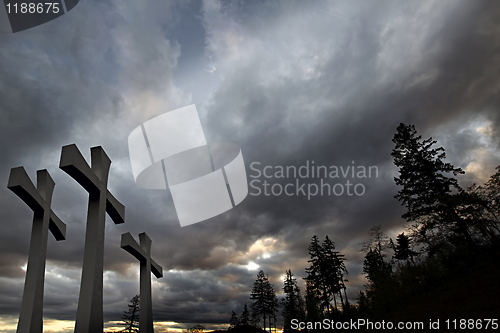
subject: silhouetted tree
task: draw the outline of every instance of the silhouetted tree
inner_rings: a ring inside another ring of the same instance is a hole
[[[370,305],[367,297],[365,292],[361,291],[359,291],[358,296],[358,309],[359,317],[362,318],[368,318],[369,316],[370,309]]]
[[[392,272],[390,263],[386,262],[378,250],[371,248],[365,256],[363,267],[363,271],[367,276],[368,280],[377,285],[382,283],[388,279]]]
[[[323,261],[323,269],[326,281],[327,289],[329,293],[335,302],[335,310],[337,310],[335,296],[337,294],[339,295],[343,312],[345,313],[349,307],[346,292],[345,282],[348,281],[343,277],[348,274],[348,272],[344,262],[345,261],[345,257],[335,250],[335,246],[333,240],[332,242],[327,234],[322,245]],[[342,291],[344,291],[344,296],[343,298]]]
[[[313,236],[310,244],[308,248],[309,254],[311,258],[308,262],[312,263],[306,270],[307,275],[305,279],[306,281],[306,307],[308,310],[308,320],[316,320],[321,318],[312,318],[317,316],[321,317],[325,314],[330,315],[332,311],[331,301],[333,300],[334,304],[333,310],[337,311],[337,302],[336,295],[340,296],[340,300],[344,310],[347,309],[347,298],[342,297],[342,290],[346,296],[344,275],[348,273],[344,263],[345,259],[338,251],[334,251],[335,247],[333,242],[326,236],[324,242],[320,244],[317,236]],[[319,314],[316,308],[319,306]]]
[[[306,270],[307,275],[304,279],[306,280],[306,288],[308,307],[311,311],[308,315],[308,319],[312,320],[321,318],[312,318],[312,315],[322,315],[324,306],[329,306],[329,300],[325,300],[327,293],[324,276],[322,273],[323,259],[323,255],[321,246],[318,238],[315,234],[311,240],[308,250],[311,259],[307,261],[311,264]],[[318,307],[319,313],[316,314],[315,307]]]
[[[242,313],[240,317],[241,319],[240,321],[241,325],[251,325],[250,314],[248,310],[247,304],[245,303],[243,312]]]
[[[277,312],[279,307],[278,300],[274,287],[271,283],[269,283],[267,291],[267,304],[269,319],[269,323],[270,331],[273,327],[276,331],[276,324],[277,320],[276,315]]]
[[[451,193],[453,187],[459,189],[458,181],[453,177],[447,177],[445,173],[451,173],[454,175],[465,173],[462,169],[456,168],[449,163],[442,162],[445,156],[444,148],[440,147],[435,149],[431,148],[436,142],[430,138],[422,141],[421,136],[417,136],[416,130],[414,126],[401,123],[398,127],[393,139],[395,146],[391,154],[394,159],[394,163],[399,169],[400,176],[394,178],[397,185],[402,186],[395,197],[405,205],[408,210],[402,217],[411,221],[423,216],[432,213],[435,205],[439,204],[439,200],[443,197]]]
[[[237,315],[233,310],[232,313],[230,320],[230,328],[234,328],[239,325],[239,321]]]
[[[365,297],[366,302],[370,303],[370,307],[380,313],[384,313],[390,310],[393,304],[391,300],[396,288],[396,281],[393,277],[392,267],[391,263],[386,260],[387,252],[390,248],[390,242],[388,237],[383,234],[380,224],[371,228],[369,232],[370,239],[362,244],[362,251],[366,253],[363,265],[363,271],[366,275],[369,282],[367,286]]]
[[[203,332],[205,328],[205,327],[199,324],[196,325],[192,327],[187,330],[188,332],[189,333],[203,333]]]
[[[385,260],[387,256],[387,252],[391,247],[389,238],[382,231],[382,226],[380,225],[373,226],[368,233],[370,239],[362,244],[362,250],[365,254],[365,258],[363,266],[363,271],[367,276],[368,280],[374,283],[387,279],[392,272],[392,268],[391,263]]]
[[[272,285],[267,277],[262,270],[260,270],[251,292],[250,299],[255,301],[251,304],[252,311],[252,315],[255,319],[262,317],[263,319],[263,329],[266,330],[266,322],[270,323],[271,318],[274,318],[277,311],[278,306],[278,302],[277,297]]]
[[[291,270],[287,270],[286,275],[284,281],[284,285],[283,289],[285,296],[283,300],[283,309],[282,314],[284,321],[284,331],[288,331],[291,330],[291,319],[297,319],[300,321],[305,321],[305,315],[304,302],[301,293],[300,289],[297,284],[297,282],[292,273]]]
[[[415,265],[414,258],[418,253],[410,249],[410,238],[404,234],[404,232],[400,234],[399,234],[396,239],[396,244],[392,244],[393,245],[394,252],[394,256],[393,257],[397,260],[406,260],[410,259],[410,260],[414,266]],[[392,239],[391,238],[391,243],[392,243]]]
[[[126,332],[130,333],[139,331],[139,322],[140,300],[140,296],[136,295],[130,300],[130,304],[128,304],[128,311],[124,311],[124,315],[122,317],[123,321],[120,325],[126,326],[122,332]]]
[[[306,292],[305,297],[306,307],[307,321],[317,321],[323,318],[323,314],[321,303],[321,294],[319,289],[314,285],[314,281],[311,279],[306,279]]]
[[[402,187],[395,197],[407,208],[407,212],[401,216],[409,222],[415,223],[413,226],[417,240],[427,244],[432,253],[432,248],[439,247],[446,232],[450,231],[461,234],[469,243],[473,243],[466,223],[458,215],[455,206],[461,205],[461,196],[462,190],[454,176],[464,173],[463,170],[443,161],[446,157],[444,148],[431,148],[436,142],[431,138],[424,140],[418,135],[414,126],[401,123],[398,127],[393,139],[395,146],[391,154],[394,159],[394,163],[399,169],[399,177],[394,178],[396,184]],[[452,189],[458,190],[458,194],[452,195]],[[435,231],[439,232],[438,237],[434,237]],[[451,173],[453,176],[446,176]]]
[[[492,244],[499,243],[500,229],[500,220],[499,216],[500,208],[500,166],[496,166],[496,171],[485,184],[479,186],[474,184],[467,189],[466,193],[468,196],[467,204],[461,207],[463,215],[473,219],[472,225],[476,233],[476,237],[481,238],[482,242]]]

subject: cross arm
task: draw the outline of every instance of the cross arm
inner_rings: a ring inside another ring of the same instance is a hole
[[[89,166],[79,150],[75,144],[71,144],[63,147],[62,149],[59,168],[66,172],[73,178],[83,187],[90,193],[93,193],[99,190],[98,184],[99,180],[95,173]]]
[[[64,240],[65,240],[66,232],[66,224],[61,221],[53,212],[51,212],[50,217],[49,225],[49,229],[54,236],[57,241]]]
[[[41,196],[30,179],[23,166],[20,167],[12,168],[10,173],[7,187],[13,192],[21,198],[36,214],[42,214],[44,210],[43,200]]]
[[[122,248],[131,254],[137,259],[141,261],[145,259],[147,254],[145,252],[137,243],[129,232],[122,234],[121,239],[121,248]]]
[[[125,219],[125,206],[118,201],[109,191],[107,191],[106,204],[106,210],[108,214],[111,218],[115,224],[120,224],[125,222],[124,217]]]
[[[137,243],[129,232],[122,234],[121,239],[121,248],[122,248],[131,254],[137,259],[141,261],[145,260],[146,256],[150,255]],[[158,278],[163,278],[162,267],[155,262],[152,258],[150,258],[151,264],[151,272]]]
[[[49,229],[57,241],[65,240],[66,228],[66,224],[62,222],[50,208],[53,190],[55,185],[47,170],[37,170],[37,180],[38,190],[34,185],[23,167],[11,168],[8,184],[8,188],[16,194],[34,211],[35,215],[43,214],[45,213],[50,214],[49,219]]]
[[[151,261],[151,272],[158,278],[159,278],[163,277],[162,268],[161,266],[156,263],[152,258]]]

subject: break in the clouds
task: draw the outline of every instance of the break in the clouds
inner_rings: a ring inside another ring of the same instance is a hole
[[[393,197],[397,190],[392,178],[397,174],[391,159],[392,137],[399,122],[413,123],[421,135],[434,138],[447,149],[447,159],[468,172],[459,179],[463,186],[486,180],[500,162],[500,84],[500,5],[491,1],[431,1],[409,2],[387,1],[260,1],[256,2],[204,1],[82,1],[70,13],[39,27],[15,34],[0,32],[0,145],[1,153],[0,172],[6,184],[10,168],[23,165],[34,181],[37,169],[48,169],[56,183],[52,208],[67,225],[67,241],[59,242],[49,238],[44,313],[47,320],[75,320],[85,229],[87,194],[75,181],[58,169],[61,146],[75,142],[89,162],[91,146],[102,145],[112,161],[109,190],[126,206],[126,224],[106,224],[104,299],[105,320],[119,321],[127,301],[139,292],[137,261],[119,247],[120,234],[147,232],[153,241],[152,256],[164,269],[166,277],[153,282],[154,318],[169,327],[186,327],[195,322],[211,327],[227,323],[232,311],[241,312],[259,268],[268,273],[278,292],[283,287],[280,279],[289,267],[299,279],[307,265],[307,246],[312,235],[329,235],[348,259],[349,278],[348,293],[352,301],[364,283],[359,248],[369,228],[380,223],[390,236],[405,228],[399,203]],[[143,190],[134,184],[127,148],[127,135],[143,122],[165,112],[196,103],[207,141],[231,141],[241,146],[249,177],[256,174],[249,168],[252,161],[271,166],[300,166],[311,160],[317,165],[355,165],[377,166],[380,176],[363,180],[367,192],[362,196],[318,196],[308,200],[303,196],[249,196],[239,205],[221,216],[181,229],[168,191]],[[13,332],[20,307],[32,217],[30,209],[5,187],[0,188],[1,207],[0,260],[0,321]]]

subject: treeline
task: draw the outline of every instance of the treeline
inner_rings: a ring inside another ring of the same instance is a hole
[[[395,146],[391,154],[400,174],[393,179],[400,188],[395,198],[407,209],[403,217],[407,229],[394,240],[386,236],[379,225],[370,229],[368,241],[362,244],[361,250],[364,254],[363,271],[367,279],[366,290],[358,292],[357,304],[350,304],[346,292],[347,272],[344,255],[335,250],[334,243],[327,235],[322,243],[314,235],[308,248],[310,267],[306,268],[305,291],[301,291],[291,271],[287,271],[283,286],[284,300],[279,304],[274,288],[263,271],[259,272],[250,296],[253,301],[249,310],[246,304],[240,317],[233,311],[230,324],[232,329],[239,326],[260,327],[271,330],[277,326],[276,314],[282,309],[283,331],[292,331],[291,320],[315,322],[327,319],[342,321],[360,318],[378,320],[388,318],[405,308],[422,295],[431,295],[432,291],[444,286],[450,281],[478,269],[485,273],[491,268],[496,267],[496,260],[500,259],[500,165],[484,185],[473,184],[465,189],[460,186],[455,177],[465,172],[445,161],[445,151],[443,147],[433,148],[436,142],[431,138],[424,140],[418,135],[413,125],[400,124],[393,139]],[[463,290],[454,290],[455,293],[468,293]]]
[[[230,322],[230,329],[241,327],[253,328],[261,327],[265,330],[273,331],[282,326],[278,327],[277,314],[280,308],[283,319],[283,328],[287,331],[291,329],[291,322],[293,318],[299,321],[315,321],[325,318],[344,318],[349,312],[352,307],[348,300],[346,291],[345,278],[348,273],[346,268],[344,255],[335,250],[334,243],[327,235],[322,243],[317,236],[313,236],[308,249],[310,257],[310,265],[306,270],[307,275],[304,279],[306,283],[305,293],[303,294],[291,270],[287,270],[282,288],[284,297],[280,303],[273,286],[264,272],[260,270],[254,283],[250,296],[252,302],[249,309],[246,303],[240,317],[233,310]]]
[[[465,173],[462,169],[444,161],[446,157],[444,147],[432,148],[436,142],[431,138],[424,140],[418,135],[413,125],[400,124],[393,139],[395,146],[392,152],[394,163],[398,168],[399,176],[394,179],[400,189],[395,197],[407,209],[402,217],[406,222],[407,232],[399,235],[395,242],[384,235],[380,226],[372,228],[370,232],[371,239],[363,247],[365,252],[364,271],[369,282],[366,291],[359,293],[358,308],[361,316],[378,319],[386,317],[406,306],[419,296],[446,285],[449,281],[469,275],[476,269],[488,275],[488,270],[495,267],[500,254],[500,222],[499,218],[500,198],[500,165],[484,185],[473,184],[464,189],[459,184],[455,176]],[[464,304],[471,296],[464,290],[456,290],[456,293],[463,293]],[[459,305],[449,304],[450,308]]]

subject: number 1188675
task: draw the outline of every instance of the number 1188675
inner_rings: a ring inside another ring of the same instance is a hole
[[[52,13],[57,14],[60,10],[59,3],[14,3],[12,4],[7,2],[6,6],[8,14],[14,13],[15,14],[45,14]]]
[[[456,320],[458,319],[451,320],[449,319],[445,321],[448,330],[452,329],[455,330],[459,329],[464,330],[496,330],[499,328],[498,319],[462,319]]]

